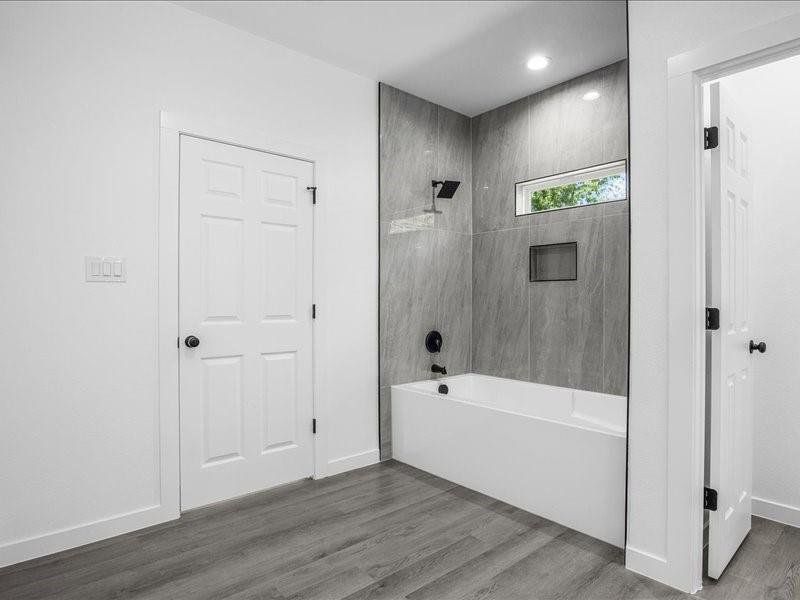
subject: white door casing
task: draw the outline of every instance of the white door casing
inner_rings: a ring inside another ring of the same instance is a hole
[[[710,279],[711,303],[720,309],[720,329],[712,334],[711,361],[710,486],[718,491],[718,509],[710,513],[709,530],[708,575],[718,579],[750,530],[753,450],[753,394],[751,356],[749,342],[752,336],[752,320],[750,300],[750,247],[753,189],[750,161],[752,140],[746,116],[736,104],[721,82],[710,84],[710,125],[719,127],[719,147],[711,151],[709,184],[710,216]]]
[[[666,421],[660,430],[666,433],[666,450],[660,463],[643,467],[642,457],[660,445],[661,436],[653,437],[651,446],[635,450],[632,440],[629,494],[628,545],[625,552],[627,568],[689,593],[702,589],[704,533],[703,488],[707,483],[704,472],[707,377],[705,309],[708,305],[706,281],[706,222],[703,183],[707,173],[703,169],[703,138],[702,85],[730,74],[800,53],[800,13],[779,20],[754,24],[753,28],[734,34],[704,39],[694,48],[667,57],[667,141],[666,182],[668,195],[666,252],[668,261]],[[646,513],[633,509],[639,489],[648,489],[651,477],[666,476],[665,503],[648,504]],[[651,338],[651,322],[633,318],[631,326],[631,337],[645,346]],[[631,541],[648,539],[655,524],[663,528],[665,545],[636,548]],[[632,241],[632,261],[646,260],[647,252],[634,249],[648,236],[647,232]],[[641,302],[632,300],[632,314],[649,310]],[[632,358],[631,371],[641,371],[643,363]],[[644,186],[662,185],[664,181],[645,178]],[[636,187],[636,169],[634,165],[631,170],[631,186]],[[640,418],[632,414],[631,433]],[[630,404],[635,406],[635,391],[632,387]]]
[[[313,185],[314,167],[310,162],[184,135],[180,138],[180,239],[179,260],[181,509],[189,509],[313,475],[313,441],[311,425],[313,414],[312,364],[312,269],[313,213],[310,193],[306,188]],[[188,348],[183,340],[193,334],[201,341],[197,348]]]

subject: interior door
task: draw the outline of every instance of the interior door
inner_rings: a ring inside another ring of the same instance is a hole
[[[306,188],[313,185],[313,165],[308,162],[183,135],[180,148],[180,343],[181,508],[185,510],[310,476],[313,472],[312,421],[312,243],[313,220],[311,196]]]
[[[711,352],[710,459],[709,470],[710,486],[718,491],[718,508],[709,515],[708,575],[714,579],[719,577],[750,530],[753,450],[753,396],[751,356],[749,342],[751,338],[750,277],[750,247],[753,189],[750,167],[751,137],[747,119],[721,83],[713,83],[710,89],[710,122],[719,128],[719,146],[711,151],[709,188],[710,214],[710,282],[711,300],[720,310],[720,329],[712,333]]]

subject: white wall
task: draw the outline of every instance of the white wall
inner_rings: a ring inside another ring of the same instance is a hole
[[[319,192],[327,223],[325,303],[319,312],[327,333],[322,384],[327,409],[328,471],[377,460],[377,84],[166,3],[4,3],[0,3],[0,166],[0,310],[3,314],[0,395],[0,565],[143,524],[158,517],[108,521],[116,516],[148,511],[159,503],[156,352],[158,143],[159,111],[233,117],[280,139],[319,149],[329,157],[327,187]],[[114,285],[83,283],[83,256],[95,254],[121,255],[128,258],[128,283]],[[96,524],[117,523],[104,529]]]
[[[667,228],[667,58],[703,46],[712,40],[733,36],[737,33],[800,11],[799,2],[655,2],[634,0],[629,3],[631,126],[631,344],[629,450],[628,531],[626,560],[628,567],[672,585],[686,587],[688,575],[670,569],[677,556],[689,552],[688,548],[667,549],[667,532],[670,527],[687,526],[670,520],[671,509],[667,502],[667,301],[668,297]]]
[[[755,414],[753,487],[754,513],[800,527],[800,468],[796,465],[800,452],[800,437],[796,434],[800,419],[800,381],[797,376],[797,345],[800,338],[800,321],[792,315],[794,310],[800,303],[800,215],[800,181],[796,174],[800,158],[800,113],[797,109],[797,100],[800,95],[800,57],[795,57],[728,77],[725,82],[734,97],[746,112],[752,124],[754,185],[751,304],[753,312],[753,338],[767,341],[767,354],[754,354],[754,390]]]

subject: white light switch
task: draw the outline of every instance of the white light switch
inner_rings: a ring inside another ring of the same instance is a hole
[[[117,257],[97,256],[85,256],[85,270],[87,282],[126,282],[126,262],[124,258]]]

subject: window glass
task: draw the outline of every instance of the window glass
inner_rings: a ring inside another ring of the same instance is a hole
[[[627,199],[627,184],[626,160],[600,165],[570,172],[516,183],[516,216],[545,211],[623,200]]]

